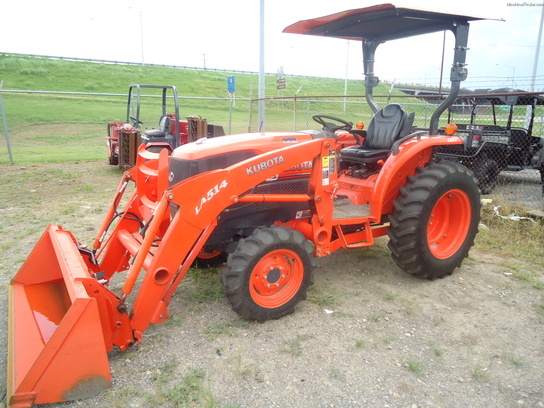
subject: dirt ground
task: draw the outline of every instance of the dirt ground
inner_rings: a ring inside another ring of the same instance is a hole
[[[381,238],[376,246],[362,250],[341,251],[319,260],[315,275],[316,280],[307,300],[300,303],[294,314],[266,323],[242,322],[224,301],[195,301],[195,284],[190,280],[182,283],[170,307],[171,321],[148,328],[143,343],[126,352],[111,352],[110,363],[114,380],[112,386],[93,399],[52,405],[56,407],[151,407],[156,406],[245,407],[544,407],[544,291],[517,277],[522,270],[534,271],[536,266],[479,251],[477,242],[463,266],[450,277],[434,281],[420,281],[406,274],[395,265],[387,248],[387,239]],[[9,282],[49,223],[60,223],[83,242],[91,244],[120,178],[119,170],[101,162],[1,166],[0,180],[0,381],[6,385],[8,290]]]

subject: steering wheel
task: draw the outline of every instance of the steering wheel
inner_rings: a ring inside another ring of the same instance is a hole
[[[316,114],[312,116],[314,121],[323,126],[323,130],[333,132],[333,133],[338,130],[344,130],[349,131],[353,128],[353,123],[337,117],[328,115]],[[340,123],[342,125],[334,124],[336,123],[327,122],[325,119]]]
[[[143,124],[143,122],[133,117],[128,117],[132,120],[133,124],[134,127],[138,127],[137,125]]]

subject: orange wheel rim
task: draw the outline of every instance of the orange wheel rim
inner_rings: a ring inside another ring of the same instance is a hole
[[[463,190],[453,189],[442,195],[435,205],[430,215],[427,231],[427,237],[429,249],[434,256],[441,259],[445,259],[450,257],[458,251],[463,244],[467,235],[469,229],[471,218],[471,204],[468,196]]]
[[[301,259],[294,251],[283,249],[279,249],[269,253],[256,264],[251,275],[249,285],[249,290],[252,298],[259,306],[267,308],[274,308],[282,306],[295,296],[302,284],[304,267]]]
[[[205,259],[210,259],[214,258],[218,256],[222,253],[220,250],[214,250],[210,252],[204,251],[206,250],[202,250],[197,254],[198,258]]]

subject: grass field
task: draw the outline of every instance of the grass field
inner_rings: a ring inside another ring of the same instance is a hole
[[[31,57],[0,55],[0,77],[4,90],[27,90],[57,93],[2,93],[2,97],[13,157],[16,163],[30,163],[99,160],[106,160],[105,140],[108,122],[126,120],[127,88],[133,83],[177,86],[181,117],[200,115],[210,123],[222,125],[227,133],[241,133],[259,130],[257,102],[249,99],[257,97],[257,74],[249,74],[130,65],[124,65],[58,60]],[[285,97],[284,101],[269,99],[266,103],[266,130],[281,131],[293,131],[320,127],[312,120],[312,115],[318,113],[337,116],[353,122],[370,120],[371,112],[363,97],[364,87],[362,80],[349,80],[347,86],[347,98],[343,98],[345,83],[344,79],[305,77],[286,77],[286,90],[276,91],[276,75],[266,75],[266,98]],[[374,91],[378,103],[383,105],[389,102],[402,103],[407,111],[416,113],[415,126],[427,126],[436,106],[402,93],[386,84],[380,84]],[[144,129],[157,127],[161,112],[160,100],[153,97],[143,97],[141,114]],[[227,90],[227,78],[233,75],[236,79],[236,101],[231,104]],[[0,140],[0,164],[9,163],[7,142]],[[521,125],[525,117],[525,107],[517,107],[515,116]],[[501,123],[506,121],[508,112],[499,110],[497,120]],[[479,121],[489,123],[494,119],[488,114],[479,116]],[[541,136],[544,129],[540,121],[532,131]],[[455,115],[455,121],[469,122],[470,116]],[[447,114],[443,114],[439,125],[444,126],[447,121]],[[144,95],[157,95],[153,91],[145,89]],[[170,98],[168,112],[174,112]],[[0,133],[4,130],[0,122]],[[297,101],[292,100],[296,93]]]
[[[197,114],[207,119],[209,123],[219,124],[235,133],[247,132],[253,120],[253,130],[256,130],[257,111],[250,115],[251,106],[247,99],[257,94],[258,75],[179,69],[162,67],[132,66],[69,61],[30,57],[0,55],[0,76],[4,90],[22,90],[66,92],[71,94],[51,94],[3,93],[2,96],[14,161],[18,163],[99,160],[106,159],[105,139],[108,122],[124,120],[126,116],[126,96],[100,95],[98,94],[126,94],[130,84],[134,83],[176,86],[180,97],[180,117]],[[267,97],[292,96],[298,91],[300,96],[309,95],[341,95],[344,91],[344,79],[293,77],[287,78],[285,91],[275,90],[276,75],[266,75],[266,93]],[[269,102],[267,106],[267,123],[274,124],[274,130],[293,130],[293,103]],[[160,115],[160,102],[155,98],[143,98],[142,111],[146,128],[155,127]],[[236,101],[231,111],[226,79],[232,75],[236,77]],[[348,81],[348,95],[363,95],[363,81]],[[0,163],[9,163],[6,144],[3,139],[0,143]],[[298,114],[302,117],[297,121],[303,126],[310,122],[305,105]],[[361,113],[361,104],[347,105],[352,114]],[[378,89],[380,93],[385,93],[388,88],[384,85]],[[154,91],[145,90],[145,94],[151,95]],[[149,107],[147,118],[144,103]],[[88,95],[71,93],[93,93]]]
[[[126,93],[129,84],[133,83],[171,85],[176,85],[180,95],[187,96],[214,97],[227,97],[227,77],[235,75],[236,79],[236,96],[242,98],[250,97],[251,83],[255,84],[253,90],[256,94],[258,78],[257,74],[248,74],[146,66],[120,65],[73,61],[57,60],[42,58],[0,55],[0,79],[4,79],[4,89],[93,92],[116,93]],[[284,95],[292,95],[301,87],[301,95],[342,95],[344,91],[344,79],[306,77],[287,77]],[[350,80],[348,86],[348,95],[360,95],[363,91],[363,80]],[[266,93],[268,97],[277,95],[275,75],[266,75]],[[380,94],[386,94],[387,85],[380,85]]]

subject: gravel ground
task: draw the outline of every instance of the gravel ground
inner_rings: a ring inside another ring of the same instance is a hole
[[[185,279],[170,305],[171,321],[149,327],[144,336],[144,341],[127,352],[111,352],[110,363],[114,380],[112,387],[92,399],[50,405],[54,407],[151,407],[158,406],[235,407],[544,407],[544,292],[520,277],[519,271],[534,271],[542,283],[544,273],[536,266],[484,253],[477,244],[462,267],[449,277],[431,282],[414,279],[399,269],[390,257],[386,239],[382,238],[371,248],[338,252],[329,257],[320,259],[308,300],[301,302],[294,313],[277,320],[261,323],[241,321],[224,300],[200,301],[194,297],[199,287],[194,279]],[[119,171],[102,163],[2,166],[0,202],[0,323],[0,367],[6,367],[7,331],[7,289],[10,280],[49,223],[60,222],[81,240],[90,244],[119,180]],[[221,268],[208,272],[212,277],[221,273]],[[2,383],[6,383],[5,369],[0,372]]]

